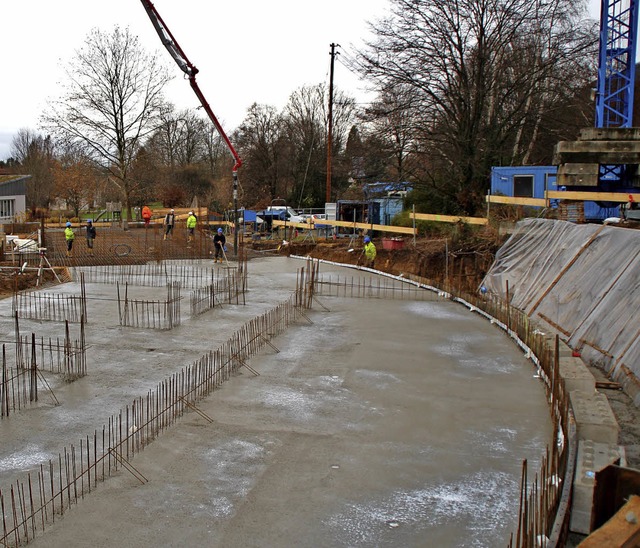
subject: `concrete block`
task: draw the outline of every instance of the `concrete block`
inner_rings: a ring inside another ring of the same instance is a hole
[[[595,482],[595,474],[610,464],[625,463],[624,448],[614,444],[598,443],[591,440],[579,440],[578,447],[575,474],[574,478],[570,522],[570,531],[586,535],[591,532],[591,520]]]
[[[578,390],[589,393],[595,392],[596,386],[596,379],[589,369],[584,363],[581,358],[573,357],[560,357],[559,362],[559,372],[565,383],[565,389],[569,392]]]
[[[562,340],[559,340],[559,358],[566,357],[572,357],[573,351],[571,347],[567,343]],[[545,335],[545,340],[548,346],[553,350],[555,349],[555,335],[551,334]]]
[[[605,443],[613,445],[617,444],[620,429],[614,414],[605,395],[595,392],[587,392],[580,390],[575,390],[570,392],[570,399],[575,418],[577,429],[577,436],[579,440],[592,440],[598,443]]]

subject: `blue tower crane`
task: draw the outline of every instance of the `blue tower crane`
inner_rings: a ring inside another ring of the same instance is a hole
[[[601,0],[601,7],[599,46],[599,63],[597,85],[595,127],[600,128],[629,128],[633,126],[636,50],[638,43],[638,0]],[[599,174],[600,186],[603,190],[621,191],[630,190],[630,179],[633,175],[630,165],[601,165]]]

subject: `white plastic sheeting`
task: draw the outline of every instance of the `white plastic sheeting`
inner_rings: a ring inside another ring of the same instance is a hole
[[[586,362],[603,366],[615,378],[623,378],[629,371],[640,378],[640,290],[640,231],[605,225],[578,225],[566,222],[542,219],[527,219],[517,223],[515,232],[499,251],[494,262],[483,283],[490,294],[505,298],[508,290],[510,303],[524,312],[537,323],[542,324],[551,332],[556,332],[573,348],[579,350]]]

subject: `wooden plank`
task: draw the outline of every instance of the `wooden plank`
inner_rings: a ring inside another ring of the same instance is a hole
[[[579,544],[580,548],[589,548],[616,547],[626,548],[637,547],[640,543],[640,524],[637,517],[640,516],[640,497],[635,495],[631,495],[627,503],[619,509],[615,515],[601,527],[595,531]],[[636,519],[627,520],[628,513],[634,515]]]
[[[469,224],[484,225],[488,224],[488,218],[472,217],[456,216],[433,214],[411,213],[409,217],[419,220],[441,222],[457,223],[461,222]]]
[[[417,234],[417,229],[410,227],[408,227],[363,223],[355,223],[347,221],[327,220],[319,220],[318,225],[325,225],[342,227],[363,230],[370,230],[382,232],[386,232],[400,234],[408,234],[410,235]],[[315,224],[299,223],[286,222],[287,227],[292,227],[301,228],[307,230],[315,228]],[[285,221],[273,220],[273,227],[285,227]]]
[[[513,197],[509,196],[495,195],[486,195],[486,202],[491,203],[518,205],[540,207],[545,207],[548,205],[548,201],[542,198]]]
[[[573,191],[572,191],[546,191],[546,197],[549,199],[572,200],[581,201],[604,201],[624,203],[638,201],[640,201],[640,194],[631,194],[608,192]]]

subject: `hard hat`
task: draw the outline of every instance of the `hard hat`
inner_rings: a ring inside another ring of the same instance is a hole
[[[92,223],[92,219],[87,219],[87,223],[90,224]]]
[[[190,210],[189,215],[193,215],[193,211],[191,211]]]
[[[66,224],[66,227],[71,227],[71,222],[68,221]]]
[[[217,231],[218,233],[222,233],[223,231],[223,229],[222,228],[218,228]]]
[[[364,241],[365,243],[369,243],[371,241],[370,237],[366,236],[365,235]]]
[[[171,209],[170,212],[173,213],[174,211],[174,209]]]

